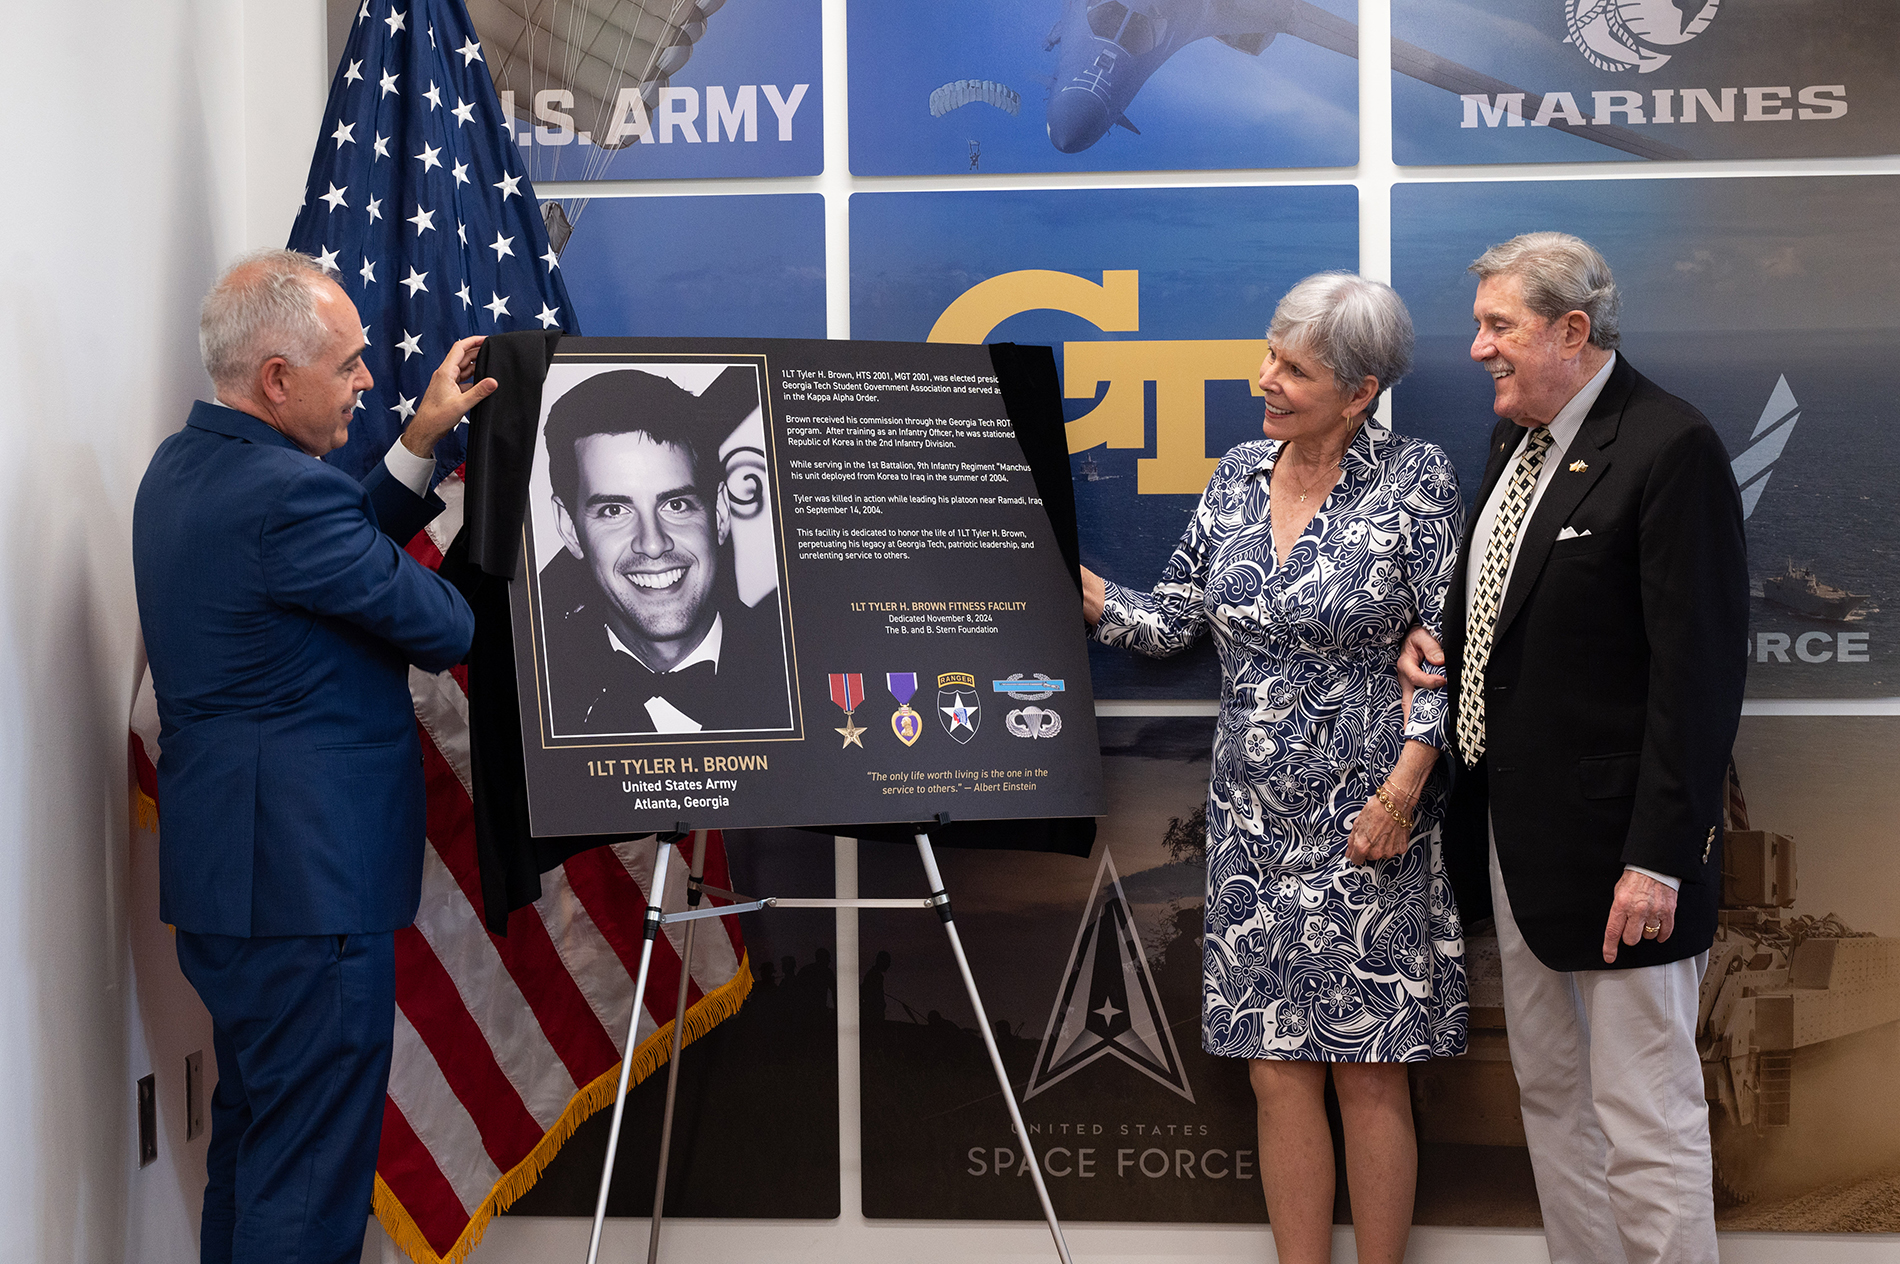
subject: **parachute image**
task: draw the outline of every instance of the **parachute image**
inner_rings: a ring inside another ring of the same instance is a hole
[[[1020,111],[1020,95],[1003,84],[987,80],[964,79],[948,83],[932,91],[929,97],[929,108],[933,117],[940,117],[964,106],[979,103],[991,105],[1015,117]]]

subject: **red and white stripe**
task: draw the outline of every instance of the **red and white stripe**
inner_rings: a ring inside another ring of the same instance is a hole
[[[655,856],[652,839],[584,851],[542,878],[543,897],[511,915],[506,938],[490,935],[483,924],[473,828],[466,677],[461,667],[433,675],[411,668],[410,683],[424,749],[428,818],[421,905],[416,923],[396,933],[396,1028],[377,1180],[377,1213],[397,1243],[422,1264],[459,1259],[474,1246],[492,1215],[524,1192],[577,1124],[611,1099],[625,1037]],[[689,1015],[713,998],[694,1026],[737,1007],[751,981],[734,919],[718,919],[697,934],[690,968]],[[667,927],[656,946],[635,1042],[636,1078],[663,1064],[684,946],[683,928]],[[437,487],[448,508],[407,549],[433,569],[462,523],[463,485],[458,474]],[[157,719],[148,676],[133,714],[135,770],[149,793],[157,751]],[[709,838],[707,882],[729,886],[721,840]],[[683,906],[686,875],[684,863],[670,865],[666,907]]]

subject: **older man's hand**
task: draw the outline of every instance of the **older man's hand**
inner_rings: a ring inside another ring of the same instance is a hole
[[[1606,963],[1615,963],[1620,943],[1634,946],[1646,937],[1665,942],[1672,935],[1678,893],[1666,884],[1644,874],[1626,869],[1617,884],[1603,944],[1603,957]]]
[[[401,442],[408,451],[419,457],[431,457],[438,442],[453,429],[474,406],[498,388],[498,383],[493,377],[465,385],[472,376],[476,356],[485,336],[475,335],[457,341],[431,377],[423,398],[402,435]]]

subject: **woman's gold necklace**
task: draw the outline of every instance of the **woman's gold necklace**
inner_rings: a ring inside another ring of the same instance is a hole
[[[1336,476],[1343,460],[1344,452],[1329,465],[1323,468],[1322,473]],[[1316,481],[1299,492],[1297,503],[1303,504],[1308,500],[1310,493],[1318,488],[1320,482]],[[1330,487],[1332,481],[1330,477],[1327,481]],[[1288,473],[1292,473],[1291,466]]]

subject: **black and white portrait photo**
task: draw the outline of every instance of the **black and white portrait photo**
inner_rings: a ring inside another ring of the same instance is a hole
[[[546,732],[550,738],[788,731],[794,726],[785,623],[758,365],[694,362],[621,367],[596,363],[557,365],[547,378],[546,414],[530,492]]]

